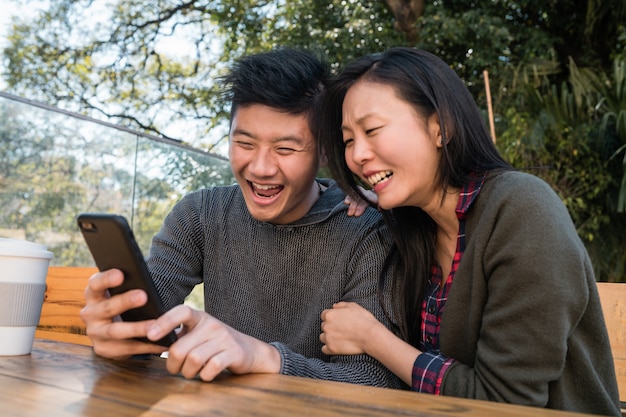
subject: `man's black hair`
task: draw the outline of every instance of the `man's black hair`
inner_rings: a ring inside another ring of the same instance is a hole
[[[321,101],[330,72],[327,63],[311,52],[288,48],[281,48],[267,52],[245,56],[235,61],[229,73],[221,79],[225,98],[231,102],[231,121],[240,106],[258,104],[265,105],[290,114],[307,114],[312,132],[317,136],[321,107]]]

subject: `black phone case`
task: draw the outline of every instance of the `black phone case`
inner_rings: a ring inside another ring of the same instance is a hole
[[[124,217],[116,214],[94,213],[81,213],[77,219],[78,226],[99,270],[103,271],[112,268],[120,269],[124,274],[125,278],[123,284],[117,287],[108,289],[111,295],[119,294],[132,289],[142,289],[148,294],[148,301],[144,306],[127,311],[121,315],[123,321],[138,321],[158,318],[166,311],[151,278],[142,253],[137,244],[130,226]],[[174,331],[155,343],[145,338],[141,338],[140,340],[168,347],[178,339]]]

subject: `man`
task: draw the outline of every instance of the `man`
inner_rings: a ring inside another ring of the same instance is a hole
[[[165,348],[133,339],[146,336],[155,342],[182,323],[178,341],[168,349],[167,369],[172,372],[209,381],[225,370],[235,373],[278,373],[388,387],[399,387],[400,381],[378,362],[366,355],[329,357],[321,353],[319,313],[340,300],[357,302],[367,308],[388,325],[376,295],[377,281],[391,241],[377,211],[369,207],[360,217],[348,216],[343,194],[334,182],[315,178],[323,158],[317,143],[317,131],[321,98],[328,75],[328,67],[308,53],[287,49],[242,58],[223,80],[232,103],[229,157],[238,185],[205,189],[186,196],[175,206],[154,238],[147,263],[168,312],[156,320],[141,322],[120,322],[115,316],[146,303],[146,294],[139,290],[108,298],[107,289],[123,282],[121,271],[113,270],[95,274],[90,280],[85,293],[87,303],[81,314],[98,355],[120,359],[136,354],[163,352]],[[182,304],[189,292],[199,283],[204,283],[205,311],[198,311]]]

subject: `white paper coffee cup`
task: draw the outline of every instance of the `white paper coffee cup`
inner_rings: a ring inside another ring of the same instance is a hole
[[[0,238],[0,355],[23,355],[31,353],[36,327],[39,322],[46,286],[46,279],[49,263],[53,256],[51,252],[47,251],[46,246],[28,241],[4,238]]]

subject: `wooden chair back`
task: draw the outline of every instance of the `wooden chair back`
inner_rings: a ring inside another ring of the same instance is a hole
[[[36,331],[35,337],[92,346],[91,340],[86,336],[86,329],[79,315],[80,311],[85,304],[84,291],[89,277],[98,270],[94,267],[71,267],[49,266],[47,277],[47,286],[39,324]]]
[[[598,282],[597,285],[608,332],[615,366],[619,391],[619,395],[622,409],[622,415],[626,417],[626,283],[612,283]]]

